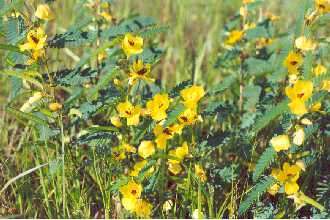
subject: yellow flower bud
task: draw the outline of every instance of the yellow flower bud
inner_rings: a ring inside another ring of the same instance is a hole
[[[51,111],[55,112],[61,110],[63,106],[62,105],[62,104],[55,102],[54,103],[50,103],[49,106],[48,106]]]
[[[50,7],[46,4],[40,4],[40,6],[39,4],[35,13],[35,16],[40,19],[47,20],[45,21],[53,20],[55,17],[54,13],[51,11]]]
[[[111,122],[115,127],[120,128],[122,125],[120,118],[121,117],[115,116],[111,117],[110,120]]]

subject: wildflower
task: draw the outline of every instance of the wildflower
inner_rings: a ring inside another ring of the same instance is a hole
[[[105,11],[104,11],[99,14],[99,15],[105,19],[106,21],[111,22],[113,17],[112,18],[111,14]]]
[[[278,152],[282,150],[288,150],[291,145],[290,142],[288,135],[279,135],[275,137],[273,137],[270,141],[270,143],[276,152]]]
[[[136,206],[138,202],[138,198],[140,197],[142,192],[142,188],[141,184],[139,184],[131,180],[125,185],[120,188],[120,190],[119,190],[123,197],[122,200],[122,204],[126,210],[130,211],[134,211]]]
[[[173,201],[172,200],[168,200],[164,202],[163,207],[162,206],[163,211],[167,212],[171,210],[173,206]]]
[[[180,163],[185,157],[186,156],[188,155],[189,151],[188,147],[187,142],[184,142],[181,147],[176,147],[178,148],[169,151],[169,156],[174,158],[169,159],[169,162],[174,163]]]
[[[182,125],[174,124],[168,127],[164,128],[161,125],[157,124],[153,130],[153,132],[156,137],[155,141],[157,146],[157,148],[162,150],[166,147],[167,141],[167,140],[171,139],[174,135],[175,134],[181,134],[182,129],[183,127]]]
[[[280,188],[280,185],[278,184],[273,184],[267,191],[268,193],[274,196],[276,195]]]
[[[327,71],[326,67],[321,64],[318,64],[314,69],[313,67],[313,72],[315,76],[319,76],[325,74]]]
[[[321,90],[326,90],[324,91],[330,92],[330,80],[323,80],[322,83]]]
[[[290,84],[295,84],[298,80],[298,76],[295,74],[290,74],[289,76],[288,74],[288,79]]]
[[[126,33],[124,38],[122,42],[122,48],[127,57],[129,57],[133,54],[139,54],[143,52],[143,38],[138,36],[135,36],[130,33]]]
[[[134,210],[136,215],[141,218],[150,218],[152,210],[152,204],[151,204],[145,200],[142,199],[138,199],[137,204],[136,202],[135,208]]]
[[[304,102],[300,100],[296,99],[296,100],[291,101],[288,105],[292,113],[299,116],[306,114],[308,112]]]
[[[180,164],[181,163],[173,162],[169,162],[168,165],[168,170],[175,175],[179,174],[182,170],[182,168]]]
[[[145,159],[149,157],[155,153],[155,149],[154,145],[152,141],[142,141],[139,146],[138,151],[138,153],[141,157]]]
[[[189,108],[187,109],[180,114],[178,118],[179,122],[184,125],[191,125],[195,123],[198,118],[196,111],[197,110],[194,110]]]
[[[50,103],[48,107],[49,107],[50,110],[55,112],[61,110],[63,106],[62,105],[62,104],[55,102],[54,103]]]
[[[244,34],[244,32],[242,31],[236,30],[234,30],[230,32],[228,37],[226,41],[225,40],[225,44],[229,45],[233,45],[235,44],[243,38]]]
[[[35,13],[35,16],[40,19],[48,21],[53,20],[55,17],[54,13],[51,11],[50,7],[46,4],[39,4]]]
[[[244,24],[243,29],[245,30],[254,29],[256,26],[257,25],[253,22],[251,23]]]
[[[286,87],[285,90],[286,94],[289,98],[291,101],[289,104],[290,109],[292,113],[298,115],[302,115],[308,112],[306,107],[305,105],[305,101],[309,99],[312,95],[313,89],[313,83],[310,81],[302,80],[298,80],[294,85],[293,87]]]
[[[291,51],[288,55],[284,61],[284,65],[288,70],[289,74],[299,74],[298,69],[303,63],[303,58],[301,54],[299,53],[293,52]]]
[[[263,38],[259,38],[256,42],[256,48],[261,49],[259,48],[263,48],[273,43],[273,39],[269,38],[267,38],[261,37]]]
[[[308,120],[310,119],[304,118],[300,121],[303,125],[312,125],[313,124],[312,121]]]
[[[317,11],[321,14],[330,13],[330,1],[328,0],[315,0],[315,6]]]
[[[271,175],[275,178],[282,184],[284,184],[284,189],[286,194],[291,195],[299,191],[299,186],[296,182],[299,178],[301,168],[295,164],[293,165],[288,164],[290,163],[285,162],[283,165],[283,166],[282,170],[278,169],[273,169]]]
[[[126,118],[127,120],[127,125],[136,125],[138,124],[140,120],[141,108],[138,106],[134,106],[128,101],[124,102],[122,102],[118,104],[116,108],[119,113],[119,117]]]
[[[111,122],[115,127],[120,128],[122,125],[120,118],[121,117],[116,116],[112,116],[110,119]]]
[[[33,111],[31,110],[35,107],[36,103],[38,103],[41,99],[43,96],[41,92],[35,92],[28,100],[28,101],[24,103],[20,109],[20,111],[24,112],[28,112]]]
[[[119,190],[123,197],[124,198],[133,199],[137,199],[141,196],[142,190],[142,185],[138,183],[137,183],[133,180],[131,180],[125,185],[121,187],[120,188]],[[130,203],[133,201],[131,200],[132,201],[126,201]]]
[[[39,59],[39,58],[44,56],[45,54],[44,46],[45,47],[46,46],[46,42],[47,36],[44,31],[40,26],[39,28],[35,29],[29,31],[27,35],[27,42],[21,45],[19,45],[20,50],[22,51],[31,50],[32,55],[32,59],[28,60],[28,64],[31,64]]]
[[[153,82],[154,80],[154,79],[149,77],[148,75],[150,74],[151,66],[150,64],[144,64],[142,60],[138,59],[136,60],[135,60],[130,68],[129,79],[129,83],[130,85],[134,85],[138,79],[143,80],[144,80],[148,82]]]
[[[192,214],[192,219],[204,219],[205,217],[203,212],[198,209],[195,209]]]
[[[303,143],[305,139],[305,133],[303,128],[299,126],[295,129],[297,130],[293,133],[293,143],[298,146],[301,146]]]
[[[117,147],[112,147],[111,150],[112,156],[116,161],[120,161],[125,159],[126,157],[125,150],[120,146],[115,146]]]
[[[168,96],[168,94],[156,94],[153,98],[153,99],[147,102],[147,110],[150,114],[153,120],[158,121],[165,119],[167,116],[166,110],[168,109],[170,104],[170,100]]]
[[[316,43],[312,41],[312,40],[305,37],[306,36],[302,36],[300,37],[295,40],[295,44],[296,48],[301,49],[299,50],[307,51],[314,50],[316,47]]]
[[[26,43],[19,46],[21,51],[30,50],[35,50],[37,51],[42,49],[46,46],[46,42],[47,36],[44,31],[41,27],[36,28],[38,29],[33,29],[28,32],[27,37],[27,41]]]
[[[186,107],[192,109],[196,109],[197,105],[197,104],[201,98],[205,95],[205,92],[202,86],[198,86],[194,85],[190,87],[182,90],[180,93],[181,96],[184,101],[183,102]]]
[[[127,197],[123,197],[121,201],[124,208],[129,211],[132,212],[134,211],[137,204],[138,199],[136,198]]]
[[[286,87],[285,90],[286,94],[289,98],[291,100],[300,99],[298,100],[304,101],[308,100],[311,96],[313,91],[313,84],[311,81],[303,80],[298,80],[294,85],[293,87]]]
[[[199,179],[201,182],[205,182],[207,179],[206,173],[204,169],[199,165],[195,164],[195,174]]]

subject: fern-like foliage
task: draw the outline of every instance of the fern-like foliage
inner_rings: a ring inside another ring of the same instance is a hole
[[[87,82],[92,78],[96,76],[97,72],[96,70],[89,68],[77,68],[73,69],[65,69],[50,73],[49,75],[55,76],[53,78],[53,83],[64,86],[73,86],[82,85],[82,84]],[[43,78],[48,81],[48,74],[43,74]]]
[[[270,187],[274,184],[276,180],[273,177],[269,176],[259,181],[254,187],[247,195],[241,204],[240,204],[238,212],[240,216],[241,215],[244,214],[253,204],[253,203],[257,201],[259,197],[263,195],[267,190]]]
[[[95,32],[90,32],[75,30],[73,31],[66,32],[62,34],[56,34],[52,39],[47,42],[47,45],[51,48],[58,48],[71,47],[75,47],[80,46],[84,44],[93,42],[98,34],[94,31]]]
[[[177,105],[169,112],[168,117],[165,122],[164,125],[164,127],[166,127],[176,122],[178,116],[185,110],[185,106],[180,103],[180,104]]]
[[[253,175],[253,180],[255,183],[267,167],[271,164],[274,159],[276,155],[276,151],[274,150],[272,146],[270,146],[263,152],[258,161],[255,168]]]
[[[253,129],[256,135],[261,129],[262,129],[267,126],[270,122],[278,117],[283,113],[288,110],[288,102],[289,101],[285,100],[281,102],[267,111],[266,112],[263,116],[258,119]]]
[[[170,97],[173,98],[177,96],[179,96],[181,90],[185,89],[186,88],[191,85],[192,85],[192,81],[190,80],[185,80],[187,81],[183,81],[181,82],[172,89],[169,94],[170,94]]]

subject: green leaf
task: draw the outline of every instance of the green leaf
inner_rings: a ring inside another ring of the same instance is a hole
[[[215,87],[211,89],[208,93],[209,96],[215,95],[221,92],[222,92],[228,88],[235,82],[237,81],[237,79],[236,75],[231,75],[229,76],[228,76],[220,83]]]
[[[24,0],[12,0],[11,3],[8,3],[4,5],[0,11],[0,17],[1,17],[8,13],[12,10],[19,7],[24,3]]]
[[[27,120],[35,123],[41,125],[48,125],[47,121],[45,121],[42,119],[31,113],[26,113],[15,109],[10,107],[7,107],[6,110],[8,113],[19,119]]]
[[[163,126],[166,127],[176,122],[178,116],[185,110],[185,106],[183,104],[179,103],[179,104],[175,106],[173,110],[170,111],[166,120]]]
[[[278,117],[283,113],[289,110],[288,105],[288,100],[284,100],[275,106],[272,106],[262,117],[258,119],[255,125],[253,130],[255,133],[256,134],[262,129],[267,126],[270,122]]]
[[[17,77],[18,78],[23,79],[29,82],[42,89],[43,87],[43,85],[35,78],[41,78],[41,76],[38,72],[32,71],[22,71],[6,70],[2,70],[1,69],[0,74]]]
[[[253,181],[256,182],[261,175],[263,173],[266,168],[268,168],[276,156],[277,155],[276,152],[272,146],[270,146],[263,152],[258,161],[255,168],[253,175]]]
[[[192,85],[192,81],[190,80],[185,80],[187,81],[183,81],[181,82],[173,88],[172,89],[169,94],[170,94],[170,97],[173,98],[180,95],[180,91]]]
[[[245,37],[249,40],[250,40],[258,38],[263,37],[267,38],[268,36],[267,30],[264,27],[260,26],[256,26],[258,27],[247,30]]]
[[[259,181],[251,190],[245,197],[245,199],[241,203],[238,210],[239,215],[241,215],[245,213],[251,206],[253,203],[257,201],[259,197],[263,195],[276,181],[273,177],[269,176]]]

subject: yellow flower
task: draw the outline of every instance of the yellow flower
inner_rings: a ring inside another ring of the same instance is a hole
[[[28,32],[27,37],[27,41],[26,43],[19,46],[21,51],[30,50],[35,50],[37,51],[42,49],[46,46],[46,42],[47,36],[44,31],[41,27],[36,28],[38,29],[33,29]]]
[[[135,60],[130,68],[129,79],[129,83],[130,85],[134,85],[138,79],[143,80],[144,80],[148,82],[154,82],[154,79],[149,77],[151,66],[150,64],[144,64],[142,60],[138,59],[139,60]]]
[[[195,173],[197,177],[198,177],[201,182],[205,182],[207,179],[206,173],[203,168],[199,165],[195,164]]]
[[[287,96],[292,100],[298,99],[304,101],[308,100],[312,95],[313,91],[313,84],[311,81],[305,80],[298,80],[294,85],[293,87],[286,87],[285,90]]]
[[[197,113],[195,109],[191,109],[189,108],[187,109],[179,115],[178,119],[181,124],[186,125],[191,125],[195,123],[198,118],[198,117]]]
[[[187,142],[184,142],[181,147],[176,148],[175,153],[177,158],[180,158],[178,159],[183,160],[185,156],[186,158],[187,154],[188,156],[189,150]]]
[[[106,21],[111,22],[112,21],[112,17],[110,13],[104,11],[99,14],[99,15],[105,19]]]
[[[330,80],[323,80],[322,83],[321,90],[326,90],[324,91],[330,92]]]
[[[20,111],[25,112],[31,112],[38,102],[42,99],[43,95],[41,92],[36,92],[27,100],[28,101],[24,103],[20,109]]]
[[[138,124],[140,120],[141,108],[138,106],[134,106],[128,101],[120,103],[117,106],[117,110],[119,113],[119,117],[126,118],[127,120],[127,125],[136,125]]]
[[[312,41],[312,40],[305,37],[305,36],[301,36],[295,40],[295,44],[296,48],[301,49],[299,50],[307,51],[314,50],[316,47],[316,43]]]
[[[173,201],[171,200],[167,200],[163,205],[162,210],[166,212],[170,211],[172,209],[173,205]]]
[[[248,23],[244,24],[243,29],[246,30],[252,29],[256,27],[256,23],[252,22],[253,23]]]
[[[292,113],[299,116],[306,114],[308,112],[306,106],[304,102],[298,99],[294,99],[296,100],[291,101],[288,105]]]
[[[192,214],[192,219],[205,219],[205,216],[203,212],[198,209],[195,209]],[[248,0],[244,0],[246,1]]]
[[[303,58],[301,54],[299,53],[293,52],[291,51],[288,55],[284,61],[284,65],[288,70],[289,74],[299,74],[298,69],[303,63]]]
[[[316,75],[314,76],[319,76],[325,74],[327,71],[326,67],[321,64],[319,64],[314,68],[313,69],[313,73]]]
[[[161,125],[157,124],[153,130],[153,132],[156,137],[155,141],[157,146],[157,148],[162,150],[166,147],[167,141],[167,140],[171,139],[174,135],[175,134],[181,134],[181,133],[183,126],[183,125],[174,124],[168,127],[164,128]]]
[[[50,7],[46,4],[39,4],[35,13],[35,16],[40,19],[47,20],[45,21],[53,20],[55,17],[54,13],[51,11]]]
[[[196,109],[197,105],[197,104],[201,98],[205,95],[205,92],[202,86],[198,86],[194,85],[190,87],[182,90],[180,93],[181,96],[184,101],[183,102],[186,107],[192,109]]]
[[[55,102],[54,103],[50,103],[48,107],[49,107],[50,110],[55,112],[61,110],[63,106],[62,105],[62,104]]]
[[[328,0],[315,0],[315,6],[317,10],[320,14],[330,13],[330,1]]]
[[[115,146],[117,147],[112,147],[111,150],[112,156],[116,161],[120,161],[125,159],[126,157],[126,155],[124,149],[120,146]]]
[[[267,38],[261,37],[263,38],[259,38],[256,42],[256,48],[260,49],[261,48],[265,47],[273,43],[273,39],[269,38]]]
[[[155,153],[155,149],[154,145],[152,141],[142,141],[139,146],[138,151],[138,153],[141,157],[145,159],[149,157]]]
[[[295,165],[290,165],[289,163],[285,162],[283,165],[283,166],[282,170],[278,169],[273,169],[271,175],[275,178],[282,184],[284,184],[284,189],[286,194],[291,195],[299,191],[299,186],[296,182],[299,178],[300,173],[301,169],[298,165],[294,164]]]
[[[280,189],[280,185],[278,184],[273,184],[268,190],[267,192],[272,195],[275,196],[279,190]]]
[[[142,199],[138,199],[138,201],[137,202],[134,210],[136,215],[141,218],[150,218],[152,211],[152,204],[151,204],[148,202]]]
[[[169,156],[170,156],[174,158],[167,160],[171,163],[179,163],[188,155],[189,151],[188,147],[187,142],[184,142],[181,147],[176,147],[178,148],[169,151]]]
[[[168,162],[168,170],[175,175],[179,174],[182,170],[182,168],[180,164],[181,163],[178,163],[174,162],[176,163],[170,162]]]
[[[278,152],[282,150],[288,150],[291,145],[290,142],[288,135],[279,135],[275,137],[273,137],[270,141],[270,143],[277,153]]]
[[[121,201],[124,208],[129,211],[132,212],[134,211],[138,201],[138,199],[133,197],[123,197]]]
[[[129,57],[133,54],[139,54],[143,52],[143,38],[138,36],[135,36],[130,33],[126,33],[124,38],[122,42],[122,48],[127,57]]]
[[[244,32],[242,31],[236,30],[234,30],[230,32],[228,37],[226,41],[225,40],[225,44],[232,45],[236,44],[239,41],[243,38],[244,34]]]
[[[116,127],[119,128],[123,125],[122,124],[120,120],[120,117],[116,116],[112,116],[110,119],[111,123]]]
[[[111,148],[112,152],[112,155],[114,159],[118,161],[123,160],[126,158],[126,153],[136,153],[136,148],[126,143],[121,143],[120,145],[115,147]]]
[[[298,146],[301,146],[303,143],[305,139],[305,133],[303,128],[299,126],[295,129],[297,130],[293,133],[293,143]]]
[[[168,109],[170,104],[170,100],[168,96],[168,94],[156,94],[153,98],[153,99],[147,102],[147,110],[150,114],[153,120],[158,121],[165,119],[167,116],[166,110]]]
[[[134,199],[140,198],[142,191],[142,185],[138,183],[137,184],[134,180],[130,180],[126,185],[120,187],[119,192],[120,190],[120,192],[124,198],[136,198]]]

